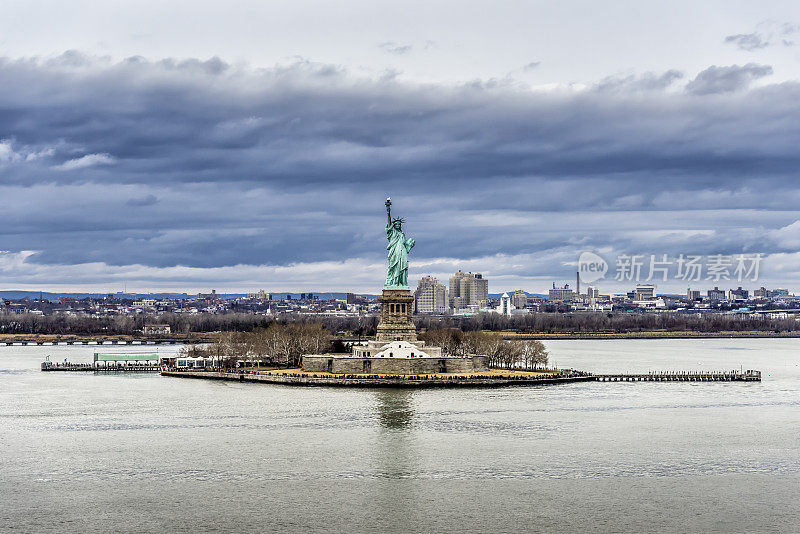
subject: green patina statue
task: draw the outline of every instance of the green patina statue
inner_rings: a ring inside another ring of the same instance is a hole
[[[409,290],[407,279],[409,263],[408,254],[415,243],[414,239],[406,239],[402,229],[403,219],[397,218],[393,220],[391,217],[391,199],[388,197],[385,203],[387,215],[386,234],[389,242],[387,246],[389,263],[384,290]]]

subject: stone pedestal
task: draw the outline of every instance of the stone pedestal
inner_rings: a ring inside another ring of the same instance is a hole
[[[403,341],[415,342],[417,340],[415,327],[412,317],[414,299],[409,290],[384,290],[378,300],[381,305],[379,322],[377,329],[376,341],[380,342]]]
[[[408,289],[398,290],[384,290],[379,299],[381,307],[376,339],[369,341],[366,345],[354,346],[352,354],[346,355],[338,354],[304,355],[302,361],[302,371],[314,373],[329,373],[341,375],[412,375],[446,373],[470,373],[488,370],[489,357],[485,356],[472,356],[462,357],[442,356],[440,347],[428,347],[421,341],[417,341],[415,326],[412,319],[413,296]]]

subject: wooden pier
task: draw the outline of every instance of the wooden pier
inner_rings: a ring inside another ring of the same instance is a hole
[[[596,381],[606,382],[713,382],[750,381],[761,381],[761,372],[756,370],[739,371],[733,370],[732,371],[710,372],[702,371],[652,372],[645,374],[600,374],[594,375]]]

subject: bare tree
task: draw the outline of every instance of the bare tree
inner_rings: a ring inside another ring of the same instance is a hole
[[[418,337],[429,346],[441,347],[443,355],[454,355],[459,353],[463,335],[461,331],[456,329],[441,328],[427,330]]]
[[[548,353],[543,343],[539,340],[527,341],[515,340],[505,341],[500,333],[493,332],[471,331],[463,332],[451,329],[430,329],[420,336],[429,345],[442,347],[443,354],[464,356],[475,355],[489,356],[491,366],[508,368],[521,367],[531,369],[535,368],[546,367],[548,360]]]
[[[525,367],[529,369],[535,369],[546,368],[548,364],[549,356],[548,352],[544,344],[539,340],[529,340],[531,341],[521,342],[525,345],[522,350],[522,357]]]

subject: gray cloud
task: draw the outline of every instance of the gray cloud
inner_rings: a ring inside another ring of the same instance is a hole
[[[787,23],[779,24],[772,22],[766,22],[759,25],[760,30],[750,33],[737,34],[726,36],[723,42],[735,45],[740,50],[751,52],[779,44],[786,46],[794,46],[795,42],[790,39],[800,28],[796,25]]]
[[[142,207],[155,205],[158,201],[158,198],[154,194],[149,194],[142,197],[131,198],[125,202],[126,206]]]
[[[675,71],[608,79],[587,91],[533,91],[512,83],[474,83],[452,86],[407,84],[390,77],[361,79],[338,67],[299,60],[293,64],[260,70],[235,67],[218,59],[149,61],[138,57],[119,62],[70,53],[61,59],[0,59],[0,165],[4,223],[0,231],[0,249],[33,252],[22,267],[12,262],[15,280],[23,280],[26,265],[41,277],[62,271],[46,266],[99,264],[131,280],[134,271],[154,284],[179,281],[181,268],[193,269],[192,280],[220,277],[252,276],[256,265],[275,266],[265,284],[309,284],[288,273],[293,265],[329,288],[361,283],[370,277],[334,267],[345,258],[371,273],[383,264],[383,199],[390,194],[416,243],[415,263],[432,272],[461,264],[520,280],[560,276],[573,253],[585,247],[646,253],[724,253],[765,248],[767,252],[787,253],[800,196],[797,182],[800,84],[786,83],[747,90],[749,82],[771,71],[768,66],[711,67],[691,81],[686,93],[666,91],[681,75]],[[715,99],[695,98],[713,92]]]
[[[662,91],[666,89],[683,77],[683,73],[673,69],[660,74],[652,73],[646,73],[639,75],[617,76],[606,77],[595,85],[594,89],[601,92],[607,92],[624,91],[628,92],[635,91]]]
[[[725,37],[725,42],[734,44],[739,50],[751,51],[764,48],[770,46],[770,42],[761,34],[757,33],[750,33],[748,34],[740,34],[730,35]]]
[[[725,93],[737,91],[747,88],[754,80],[773,74],[772,66],[749,63],[742,66],[737,65],[725,66],[712,66],[700,72],[686,87],[687,92],[698,95]]]
[[[531,71],[536,69],[541,65],[541,61],[535,61],[525,64],[522,68],[523,71]]]
[[[413,48],[413,46],[409,44],[399,44],[392,41],[387,41],[378,45],[378,47],[391,54],[399,55],[403,55],[409,53]]]

